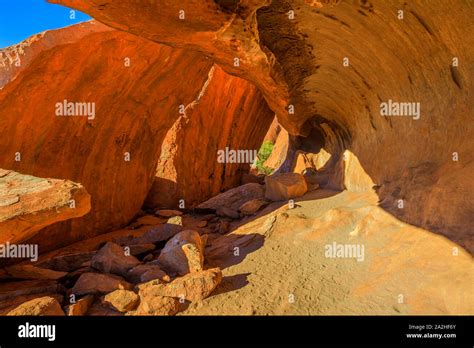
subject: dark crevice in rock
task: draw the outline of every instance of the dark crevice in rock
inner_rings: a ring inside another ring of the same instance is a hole
[[[425,29],[431,36],[434,36],[434,34],[431,28],[430,27],[422,17],[415,12],[414,11],[410,11],[418,21]]]

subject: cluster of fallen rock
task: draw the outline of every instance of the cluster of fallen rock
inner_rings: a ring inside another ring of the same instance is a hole
[[[107,242],[98,251],[61,257],[39,264],[40,267],[29,265],[12,266],[6,269],[9,275],[18,277],[44,279],[65,279],[62,285],[66,286],[77,278],[72,287],[64,292],[68,303],[63,310],[59,296],[46,296],[32,299],[9,311],[7,315],[65,315],[85,315],[95,302],[99,308],[99,314],[154,315],[174,315],[189,302],[199,301],[210,295],[222,279],[221,269],[217,268],[204,270],[204,252],[207,236],[192,230],[183,230],[182,225],[172,223],[179,221],[181,212],[166,211],[162,213],[176,215],[169,219],[169,223],[158,225],[139,237],[126,237],[114,242]],[[163,248],[157,255],[153,253],[157,244],[167,241]],[[148,214],[142,220],[154,218]],[[48,266],[54,269],[40,268]]]
[[[221,235],[229,232],[234,221],[253,215],[269,204],[271,200],[281,200],[305,194],[307,188],[304,177],[298,174],[284,174],[265,178],[266,184],[249,183],[223,193],[203,203],[186,215],[176,210],[161,210],[141,216],[124,231],[128,233],[109,238],[90,250],[43,259],[33,265],[24,263],[5,268],[0,279],[28,279],[24,281],[0,284],[0,314],[16,315],[173,315],[185,309],[191,303],[201,301],[210,295],[222,281],[222,273],[219,268],[205,267],[206,246]]]

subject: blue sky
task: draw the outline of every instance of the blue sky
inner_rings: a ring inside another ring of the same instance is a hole
[[[0,0],[0,48],[7,47],[20,42],[29,37],[45,30],[59,28],[86,21],[91,18],[77,10],[75,14],[75,19],[70,19],[70,13],[71,9],[61,6],[47,3],[46,0]]]

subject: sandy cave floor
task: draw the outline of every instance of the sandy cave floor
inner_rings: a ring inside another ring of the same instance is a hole
[[[211,239],[206,250],[206,267],[223,267],[223,282],[210,297],[201,302],[190,305],[181,315],[327,315],[360,314],[364,315],[431,314],[474,314],[474,265],[471,255],[457,245],[442,236],[401,222],[378,206],[376,196],[369,193],[335,192],[320,190],[309,193],[296,201],[295,209],[288,209],[288,205],[273,203],[255,217],[245,221],[230,234]],[[324,246],[333,242],[364,245],[365,257],[360,263],[354,259],[330,258],[325,257]],[[234,252],[236,246],[240,248],[240,255],[235,257]]]

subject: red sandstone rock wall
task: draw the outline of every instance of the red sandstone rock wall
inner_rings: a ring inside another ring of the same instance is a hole
[[[198,7],[193,1],[171,1],[120,3],[110,1],[52,0],[85,11],[104,23],[152,40],[204,52],[230,72],[248,79],[261,89],[269,105],[277,114],[282,125],[293,135],[308,134],[314,125],[325,136],[325,149],[338,158],[347,148],[357,157],[364,170],[377,186],[381,202],[385,208],[405,221],[443,233],[453,239],[472,240],[472,226],[474,222],[474,203],[468,198],[474,194],[474,186],[466,174],[473,171],[474,129],[472,125],[474,67],[472,61],[474,43],[472,14],[474,3],[453,0],[433,3],[426,1],[308,1],[299,0],[231,2],[236,6],[221,6],[220,1],[204,0]],[[384,117],[380,115],[380,103],[390,100],[421,103],[422,114],[420,119],[414,120],[407,117]],[[244,62],[239,69],[234,69],[230,63],[237,55]],[[185,9],[189,22],[177,19],[179,9]],[[288,103],[295,106],[294,115],[284,111]],[[405,202],[403,210],[396,206],[401,198]],[[460,156],[458,162],[452,159],[455,152]],[[454,57],[460,63],[453,67]]]
[[[41,231],[31,242],[37,242],[45,249],[63,245],[121,227],[130,221],[140,209],[153,183],[163,140],[173,125],[180,125],[176,156],[169,163],[178,173],[155,184],[149,201],[151,205],[169,201],[169,182],[175,189],[173,197],[185,198],[188,202],[197,202],[238,182],[245,165],[217,165],[216,152],[220,147],[258,148],[271,121],[273,113],[269,110],[257,89],[244,80],[229,76],[219,68],[215,69],[213,78],[207,83],[213,62],[197,52],[172,48],[111,29],[93,21],[64,29],[47,32],[12,48],[4,55],[11,57],[19,53],[21,66],[14,67],[15,59],[3,65],[0,76],[5,86],[0,91],[1,118],[0,131],[10,136],[0,138],[0,166],[31,175],[69,179],[82,184],[92,196],[92,210],[86,216],[51,226]],[[96,118],[56,116],[56,103],[65,101],[74,102],[95,102]],[[180,106],[186,106],[186,120],[180,113]],[[171,167],[164,165],[163,172],[169,173]]]
[[[33,239],[44,248],[55,247],[120,227],[127,223],[140,209],[152,183],[162,141],[167,131],[177,118],[179,105],[188,103],[195,98],[205,80],[212,63],[197,53],[183,51],[160,45],[114,30],[103,31],[102,25],[90,23],[81,26],[89,26],[90,33],[71,43],[69,38],[64,42],[60,30],[46,33],[43,39],[56,43],[47,49],[34,51],[35,55],[17,76],[0,91],[0,103],[1,107],[0,132],[9,136],[0,137],[0,167],[42,177],[64,178],[83,184],[92,197],[92,210],[85,217],[58,224],[44,230]],[[55,104],[63,99],[96,103],[96,118],[88,121],[86,117],[59,117],[55,115]],[[124,58],[130,58],[130,68],[124,65]],[[16,152],[21,153],[21,161],[15,161]],[[125,161],[125,152],[130,152],[130,161]],[[194,84],[175,82],[187,81],[192,77]]]
[[[217,152],[225,149],[258,151],[274,116],[257,88],[242,79],[228,75],[219,66],[214,66],[209,73],[209,77],[199,97],[186,107],[185,115],[178,118],[168,133],[163,144],[161,156],[157,166],[157,176],[147,200],[147,205],[151,207],[178,207],[180,200],[184,200],[186,208],[200,203],[222,191],[239,185],[242,174],[249,172],[250,163],[219,163]]]

